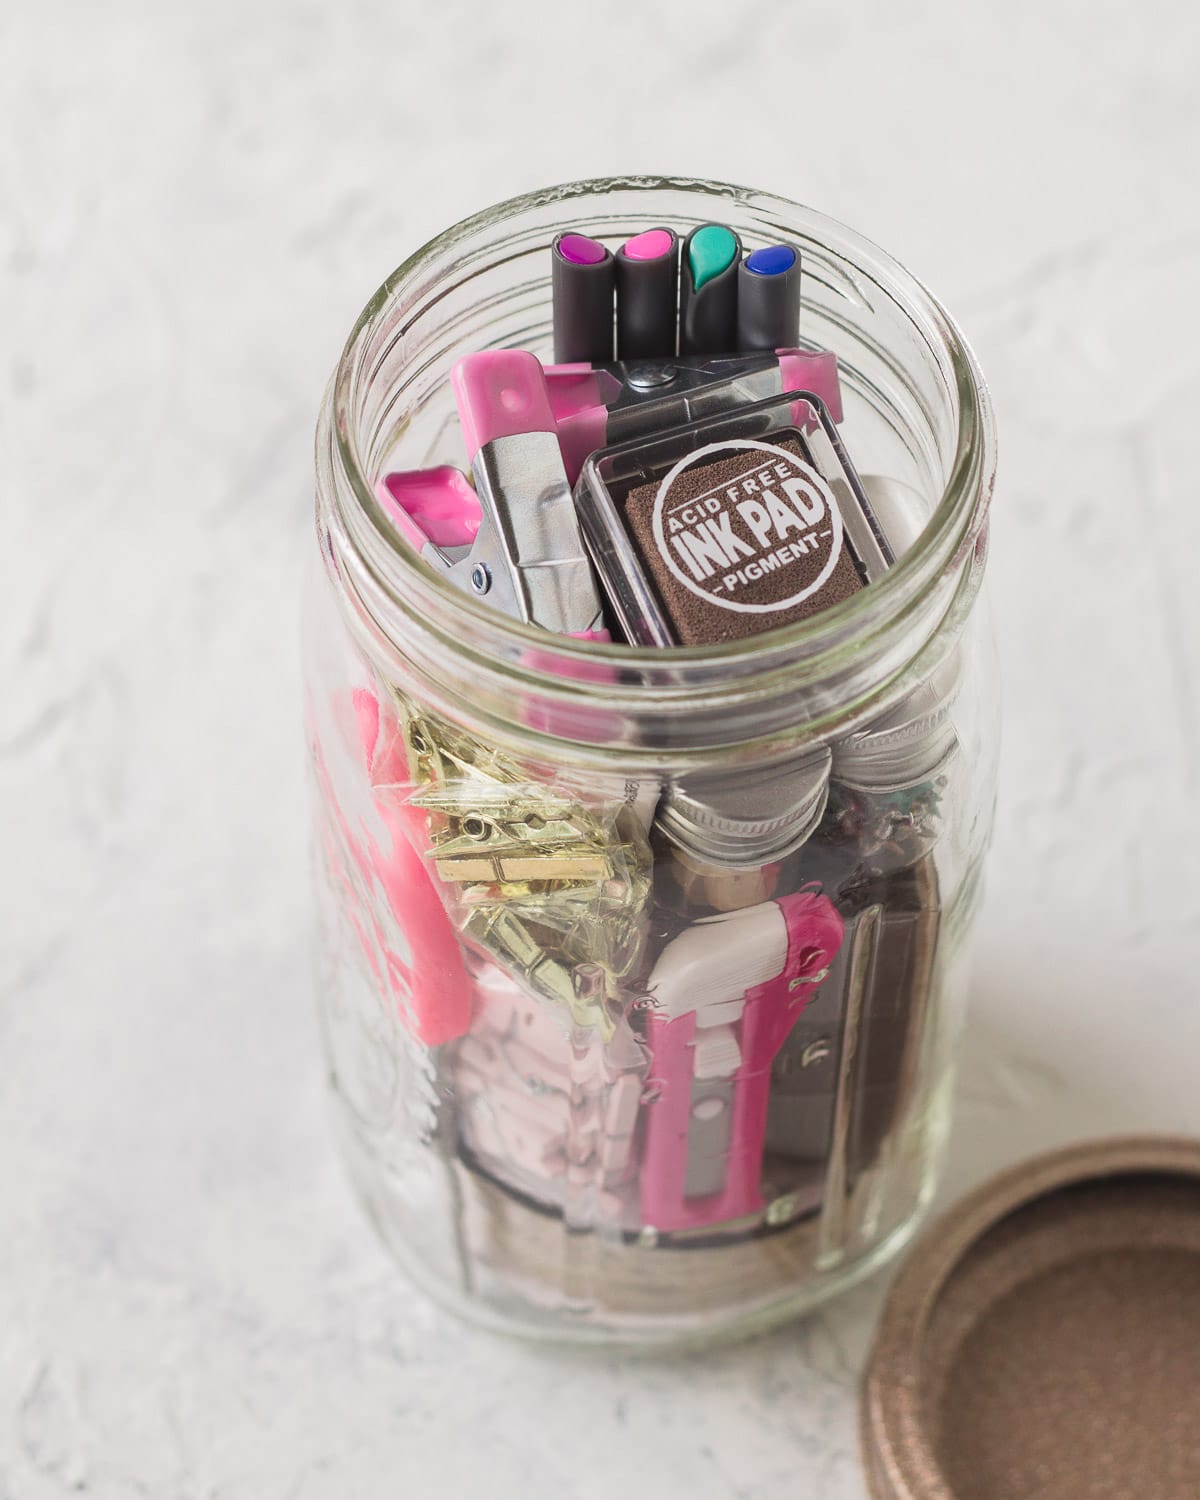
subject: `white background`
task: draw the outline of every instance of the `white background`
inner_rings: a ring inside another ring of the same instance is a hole
[[[805,1324],[731,1351],[671,1364],[553,1356],[467,1331],[425,1304],[395,1274],[360,1215],[331,1149],[311,993],[296,618],[298,568],[311,540],[311,433],[322,388],[359,306],[404,253],[465,212],[528,187],[616,170],[692,172],[769,188],[842,217],[890,249],[936,289],[966,328],[993,383],[1002,444],[991,578],[1008,694],[1002,794],[945,1200],[996,1166],[1066,1139],[1133,1128],[1199,1130],[1200,591],[1198,565],[1200,21],[1189,3],[642,3],[303,0],[291,5],[0,1],[0,1351],[0,1500],[82,1493],[105,1500],[668,1496],[860,1500],[855,1387],[882,1290],[872,1285]]]

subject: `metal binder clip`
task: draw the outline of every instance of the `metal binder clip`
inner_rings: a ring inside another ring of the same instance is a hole
[[[796,390],[812,391],[821,397],[834,421],[840,424],[843,415],[836,357],[830,352],[780,348],[773,352],[715,357],[673,357],[604,364],[554,365],[546,369],[548,391],[568,476],[574,484],[587,458],[596,450],[709,417]],[[803,426],[816,426],[811,413],[798,411]]]
[[[564,469],[542,367],[534,355],[515,349],[468,355],[455,366],[452,377],[475,487],[452,467],[387,474],[379,495],[398,527],[429,565],[443,572],[453,584],[509,616],[554,632],[584,638],[605,639],[600,599],[580,531],[570,486]]]

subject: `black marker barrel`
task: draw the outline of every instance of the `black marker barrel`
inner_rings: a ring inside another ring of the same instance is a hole
[[[739,265],[737,303],[737,348],[739,352],[764,351],[795,347],[799,338],[801,261],[798,251],[787,245],[772,245],[755,250]]]
[[[617,334],[617,360],[671,359],[676,351],[678,240],[671,230],[659,227],[629,239],[616,254]]]
[[[552,251],[552,288],[554,359],[557,364],[610,362],[613,356],[614,259],[610,251],[598,241],[576,233],[563,233],[556,238]]]
[[[736,352],[738,272],[741,248],[736,234],[726,226],[709,224],[694,229],[684,241],[680,279],[679,350],[680,355],[712,355]]]

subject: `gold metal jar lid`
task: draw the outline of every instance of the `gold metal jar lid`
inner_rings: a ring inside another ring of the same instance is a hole
[[[860,1430],[869,1486],[875,1500],[1186,1500],[1200,1496],[1200,1142],[1170,1138],[1134,1138],[1088,1143],[1020,1165],[973,1193],[921,1239],[889,1293],[865,1378]]]

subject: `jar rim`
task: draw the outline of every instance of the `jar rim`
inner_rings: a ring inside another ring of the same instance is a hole
[[[547,632],[489,608],[424,565],[416,552],[396,546],[393,529],[373,491],[356,413],[362,382],[373,374],[366,357],[372,340],[398,299],[441,259],[485,232],[537,211],[611,194],[680,192],[704,196],[759,213],[804,219],[805,230],[854,268],[865,272],[912,321],[937,357],[943,355],[953,375],[957,428],[941,494],[920,534],[891,568],[867,588],[808,618],[739,640],[662,648],[551,637],[556,673],[594,689],[597,663],[610,662],[612,671],[637,671],[660,692],[671,687],[665,664],[716,691],[723,680],[764,682],[786,672],[815,681],[845,653],[906,612],[964,559],[984,526],[993,487],[996,457],[993,413],[986,385],[970,346],[946,310],[918,278],[870,240],[832,218],[775,194],[705,179],[633,175],[581,180],[523,194],[483,209],[438,233],[406,258],[379,287],[355,322],[335,371],[321,426],[328,425],[328,446],[322,454],[322,429],[318,428],[318,467],[328,458],[343,483],[334,485],[334,510],[340,532],[372,593],[384,606],[428,626],[430,613],[452,611],[458,648],[485,665],[521,678],[523,661],[547,655]]]

